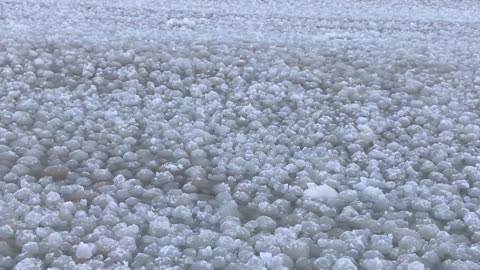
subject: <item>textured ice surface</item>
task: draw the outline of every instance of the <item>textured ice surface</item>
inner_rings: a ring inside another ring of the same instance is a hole
[[[14,0],[0,2],[0,251],[0,269],[408,269],[480,269],[480,112],[479,3],[472,1],[409,1],[403,2],[369,1],[246,1],[241,5],[233,1],[124,1],[102,2],[96,1]]]

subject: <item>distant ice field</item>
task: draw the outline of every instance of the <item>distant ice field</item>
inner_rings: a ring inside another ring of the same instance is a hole
[[[0,155],[0,269],[30,270],[145,269],[268,269],[333,270],[368,269],[480,269],[480,67],[477,4],[470,1],[398,3],[351,1],[347,3],[247,1],[241,8],[229,1],[169,2],[38,1],[2,1],[0,5]]]

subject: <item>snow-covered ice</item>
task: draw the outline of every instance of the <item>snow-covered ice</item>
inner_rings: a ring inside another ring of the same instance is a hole
[[[135,1],[11,0],[0,2],[0,269],[198,269],[295,269],[306,270],[331,269],[480,269],[480,56],[480,4],[476,1],[306,1],[214,1]]]

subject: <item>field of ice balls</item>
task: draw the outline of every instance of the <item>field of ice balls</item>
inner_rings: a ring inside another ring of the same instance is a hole
[[[0,49],[0,269],[30,270],[145,269],[189,269],[194,270],[233,269],[332,269],[336,270],[371,269],[480,269],[480,73],[463,62],[444,62],[396,49],[381,59],[367,50],[322,47],[308,48],[241,43],[166,42],[136,46],[112,46],[75,42],[23,42],[5,41]]]

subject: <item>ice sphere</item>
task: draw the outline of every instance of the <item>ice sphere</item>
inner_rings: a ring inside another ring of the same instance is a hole
[[[204,168],[200,166],[193,166],[189,168],[185,171],[185,173],[186,175],[192,178],[205,178],[207,174]]]
[[[425,268],[423,264],[424,263],[422,263],[418,261],[416,261],[409,263],[407,266],[407,270],[424,270]]]
[[[144,182],[148,182],[152,181],[155,175],[150,169],[144,168],[143,167],[136,175],[136,177],[140,180]]]
[[[182,191],[186,193],[196,193],[198,192],[198,188],[192,184],[190,183],[185,184],[182,188]]]
[[[381,189],[380,189],[376,187],[369,186],[362,190],[362,198],[367,201],[374,202],[376,202],[380,200],[385,197]]]
[[[130,236],[134,236],[138,234],[139,233],[139,229],[137,225],[135,224],[120,228],[114,228],[116,236],[123,239],[125,237]]]
[[[175,177],[168,171],[164,171],[166,172],[157,172],[153,180],[153,183],[156,185],[162,185],[166,184],[175,180]]]
[[[103,169],[96,169],[92,174],[92,179],[95,181],[99,182],[112,180],[113,177],[109,170]]]
[[[95,242],[98,252],[107,253],[108,253],[114,250],[118,247],[118,241],[115,240],[104,236],[100,236],[100,239]]]
[[[76,265],[72,257],[65,255],[61,255],[56,258],[55,258],[51,264],[52,267],[56,267],[61,269],[65,269],[72,268]]]
[[[134,238],[130,236],[125,236],[121,238],[119,242],[119,247],[121,247],[121,248],[129,251],[133,251],[136,250],[136,243]]]
[[[186,243],[190,246],[198,248],[199,247],[204,247],[211,246],[215,243],[218,236],[218,233],[215,232],[210,230],[202,229],[201,229],[199,234],[197,235],[193,235],[189,237],[186,239]]]
[[[75,254],[76,257],[80,259],[88,259],[92,257],[95,251],[95,245],[91,243],[85,243],[81,242],[77,247]]]
[[[26,156],[22,157],[17,160],[17,164],[21,164],[29,168],[32,168],[36,166],[40,165],[40,160],[37,158],[33,156]]]
[[[168,234],[171,230],[171,225],[167,217],[160,216],[151,221],[149,225],[149,233],[150,233],[155,236],[162,237]]]
[[[256,221],[258,224],[258,228],[262,229],[260,230],[270,231],[274,231],[277,226],[277,223],[271,218],[267,216],[261,216],[257,218]]]
[[[58,203],[62,201],[62,199],[60,195],[56,192],[51,191],[46,195],[45,202],[50,205],[56,206]]]
[[[339,258],[334,264],[332,268],[332,270],[356,270],[358,269],[355,265],[350,258],[349,258],[341,257],[343,258]]]
[[[273,256],[272,253],[268,252],[261,252],[260,255],[261,260],[262,260],[269,269],[284,269],[282,265],[282,260],[281,258],[277,256]]]
[[[38,254],[40,250],[39,251],[39,246],[37,242],[28,242],[30,243],[25,243],[22,247],[22,252],[26,253],[30,255],[34,255]]]
[[[234,238],[227,236],[220,236],[217,240],[215,244],[218,247],[225,248],[223,249],[229,250],[233,250],[237,248],[241,245],[241,241],[237,239],[236,241]]]
[[[173,18],[166,21],[166,25],[167,25],[171,27],[183,27],[190,28],[195,26],[195,21],[190,18],[185,18],[179,19]]]
[[[166,245],[168,246],[164,246],[159,249],[158,256],[162,257],[166,257],[171,259],[174,260],[178,258],[182,255],[180,250],[176,247],[171,245]]]
[[[28,167],[22,164],[17,164],[13,166],[11,170],[11,173],[13,173],[19,176],[23,176],[28,174],[32,171]]]
[[[89,78],[93,76],[95,72],[95,68],[93,64],[92,63],[88,63],[84,65],[83,64],[82,77],[84,77]]]
[[[411,93],[417,93],[424,88],[424,84],[414,79],[410,78],[409,78],[406,80],[405,87],[406,92]]]
[[[4,181],[7,182],[17,182],[19,178],[19,175],[15,174],[17,173],[10,172],[6,174],[3,178]]]
[[[317,186],[318,185],[309,185],[309,187],[304,191],[303,196],[304,199],[314,200],[326,203],[330,203],[334,201],[338,196],[338,194],[336,190],[329,186],[325,184]]]
[[[463,218],[465,225],[466,225],[474,230],[478,230],[479,227],[480,229],[480,219],[478,214],[471,212],[469,212],[465,214]]]
[[[56,180],[61,180],[66,178],[69,172],[69,168],[63,165],[54,165],[46,168],[45,167],[44,174],[44,175],[53,177]]]
[[[172,217],[180,219],[187,220],[191,219],[192,217],[191,209],[190,209],[183,205],[181,205],[172,210]]]
[[[148,264],[153,263],[154,260],[153,257],[147,254],[143,253],[139,253],[134,259],[134,263],[133,261],[132,266],[134,268],[139,268]]]
[[[74,270],[93,270],[92,266],[91,266],[87,264],[78,264],[73,268],[71,269]]]
[[[5,145],[5,149],[1,149],[0,152],[0,160],[2,160],[4,162],[14,162],[16,161],[18,157],[16,153],[12,151],[7,147]]]
[[[443,119],[439,122],[438,127],[439,131],[452,130],[454,127],[454,123],[449,119]]]
[[[184,158],[188,158],[188,156],[189,156],[187,152],[180,148],[178,148],[174,150],[172,154],[172,157],[179,160],[180,159]]]
[[[41,218],[41,220],[40,225],[45,226],[52,227],[56,227],[63,226],[67,223],[60,218],[59,212],[51,212],[46,214]]]
[[[25,221],[25,225],[29,228],[33,228],[37,227],[41,220],[43,216],[43,215],[33,210],[31,211],[25,215],[24,219]]]
[[[438,219],[445,221],[449,221],[454,219],[457,217],[456,216],[455,212],[452,211],[446,203],[442,203],[438,205],[437,205],[432,209],[433,213],[433,216]]]
[[[331,269],[333,266],[335,259],[336,258],[331,256],[331,255],[327,255],[325,256],[321,256],[321,257],[314,260],[313,263],[313,267],[315,270],[326,269]]]
[[[14,236],[14,231],[11,227],[10,225],[4,225],[0,227],[0,239],[6,239]]]
[[[295,241],[290,241],[283,249],[284,253],[289,256],[293,259],[298,259],[304,257],[309,257],[310,251],[309,245],[304,241],[300,240],[293,240]]]
[[[131,152],[127,152],[123,155],[123,159],[126,161],[137,161],[138,157],[139,156],[135,153]]]
[[[33,121],[29,113],[22,111],[15,111],[12,115],[12,119],[16,124],[21,125],[29,125],[33,124]]]
[[[118,94],[117,97],[123,106],[132,106],[139,105],[141,102],[141,98],[137,95],[129,93],[120,93],[122,94]]]
[[[222,216],[226,216],[224,217],[231,216],[236,217],[240,216],[240,213],[238,209],[238,204],[233,200],[229,201],[222,202],[220,209],[218,209],[218,213]]]
[[[47,239],[48,244],[52,247],[56,247],[58,248],[63,242],[63,238],[59,232],[54,232],[50,234]]]
[[[189,270],[212,270],[214,269],[212,265],[208,262],[203,260],[202,261],[194,262],[189,268]]]
[[[313,268],[312,261],[308,258],[303,257],[296,260],[295,264],[294,269],[303,270],[312,270]]]
[[[85,152],[81,150],[74,150],[74,151],[70,153],[70,157],[75,160],[78,161],[80,161],[87,160],[89,156],[88,153]]]
[[[374,258],[370,259],[366,259],[360,262],[360,266],[361,265],[363,269],[368,270],[389,269],[391,269],[391,268],[393,265],[393,263],[389,261],[378,258]]]
[[[127,50],[129,51],[121,52],[117,52],[115,56],[114,55],[114,59],[123,65],[126,65],[130,63],[134,60],[135,54],[136,53],[132,50]]]
[[[419,251],[421,249],[422,245],[421,241],[418,239],[411,236],[405,236],[400,240],[398,245],[400,249],[404,250],[409,253],[415,253]]]
[[[372,235],[371,238],[371,248],[378,250],[382,252],[386,253],[392,249],[393,247],[392,238],[386,235]]]
[[[40,270],[44,269],[44,264],[42,260],[35,258],[25,258],[16,264],[13,270]]]
[[[16,105],[16,109],[22,111],[35,111],[39,106],[37,102],[33,99],[29,99],[19,101]]]

